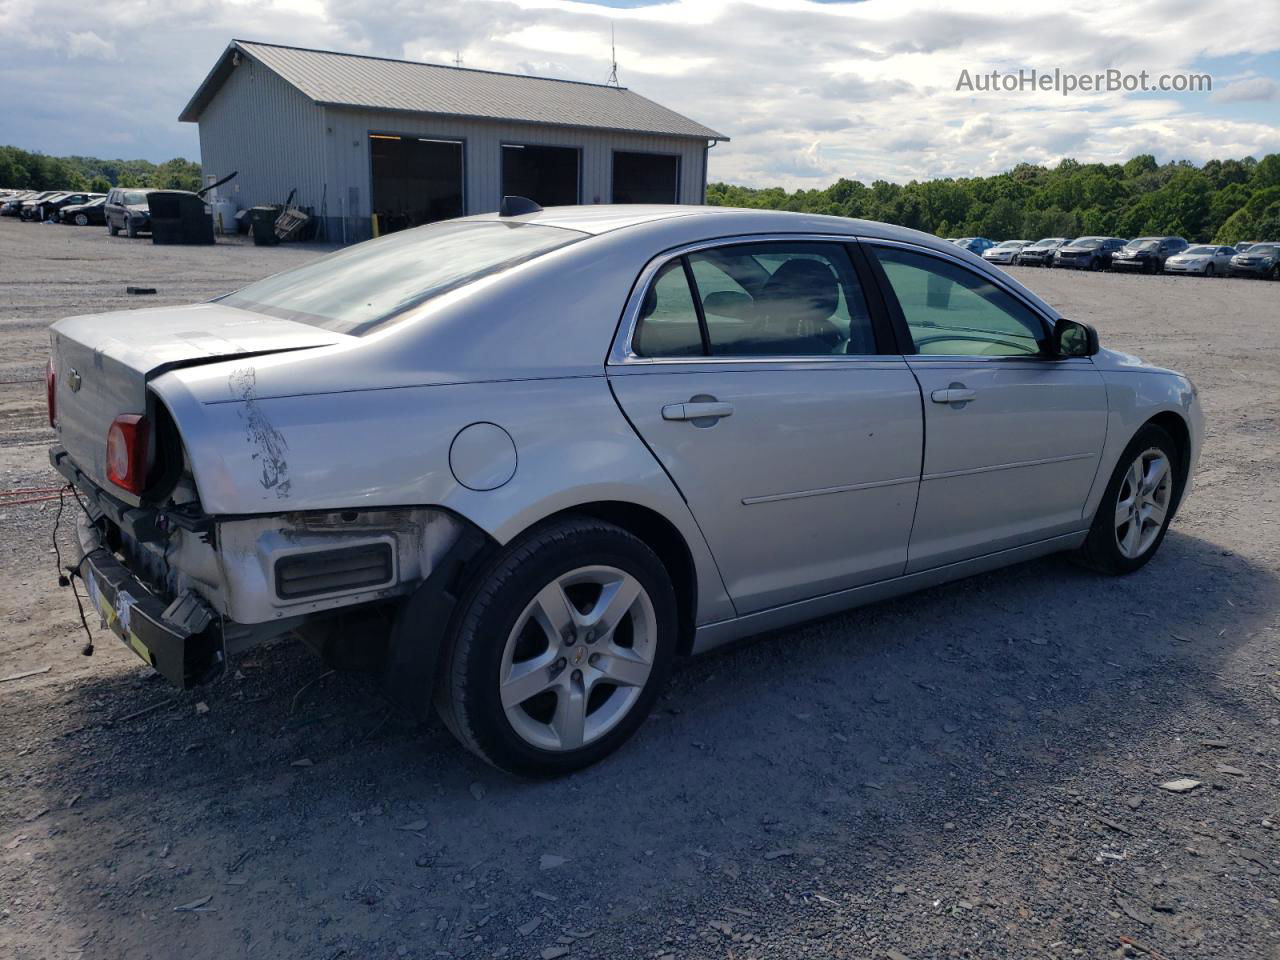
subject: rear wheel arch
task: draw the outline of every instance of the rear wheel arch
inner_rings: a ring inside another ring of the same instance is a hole
[[[680,633],[677,639],[677,653],[687,654],[691,651],[696,620],[698,588],[696,570],[692,553],[682,534],[665,516],[650,508],[626,501],[596,501],[576,505],[540,519],[534,526],[541,526],[575,516],[589,517],[613,524],[640,540],[656,553],[667,570],[676,596],[680,627]]]

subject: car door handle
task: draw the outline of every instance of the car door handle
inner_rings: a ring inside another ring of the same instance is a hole
[[[732,404],[725,402],[689,401],[689,402],[669,404],[662,407],[662,416],[664,420],[673,421],[687,421],[703,419],[718,419],[730,416],[734,411]]]
[[[932,391],[931,396],[932,401],[936,403],[964,403],[975,399],[976,394],[973,389],[957,386],[953,386],[946,389],[940,389]]]

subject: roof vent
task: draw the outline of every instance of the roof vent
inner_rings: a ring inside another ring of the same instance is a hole
[[[543,208],[535,202],[522,196],[506,195],[502,200],[498,216],[505,217],[511,217],[540,212]]]

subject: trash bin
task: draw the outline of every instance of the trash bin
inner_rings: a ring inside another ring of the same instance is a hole
[[[274,225],[283,208],[277,205],[260,205],[250,208],[250,215],[251,231],[255,245],[273,245],[278,244],[279,240],[275,233]]]
[[[149,208],[153,243],[158,245],[175,244],[214,244],[213,224],[210,209],[202,198],[193,192],[174,190],[157,190],[149,193],[147,199]]]

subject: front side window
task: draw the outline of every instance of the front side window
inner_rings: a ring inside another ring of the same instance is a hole
[[[675,317],[664,317],[662,303],[688,302],[673,292],[686,263],[693,282],[687,293],[703,344],[696,353],[720,357],[790,357],[876,354],[876,344],[865,300],[847,252],[839,243],[778,242],[734,245],[696,252],[666,264],[651,286],[643,304],[632,347],[640,357],[689,356],[695,342],[690,331],[675,335]],[[691,319],[685,307],[684,323]]]
[[[582,232],[529,223],[451,221],[402,231],[343,250],[241,288],[220,301],[226,305],[304,323],[345,334],[360,336],[388,323],[428,299],[585,238]]]
[[[983,356],[1040,356],[1049,337],[1045,325],[1034,312],[989,280],[965,268],[934,257],[897,248],[871,246],[897,299],[917,353],[927,355]]]

